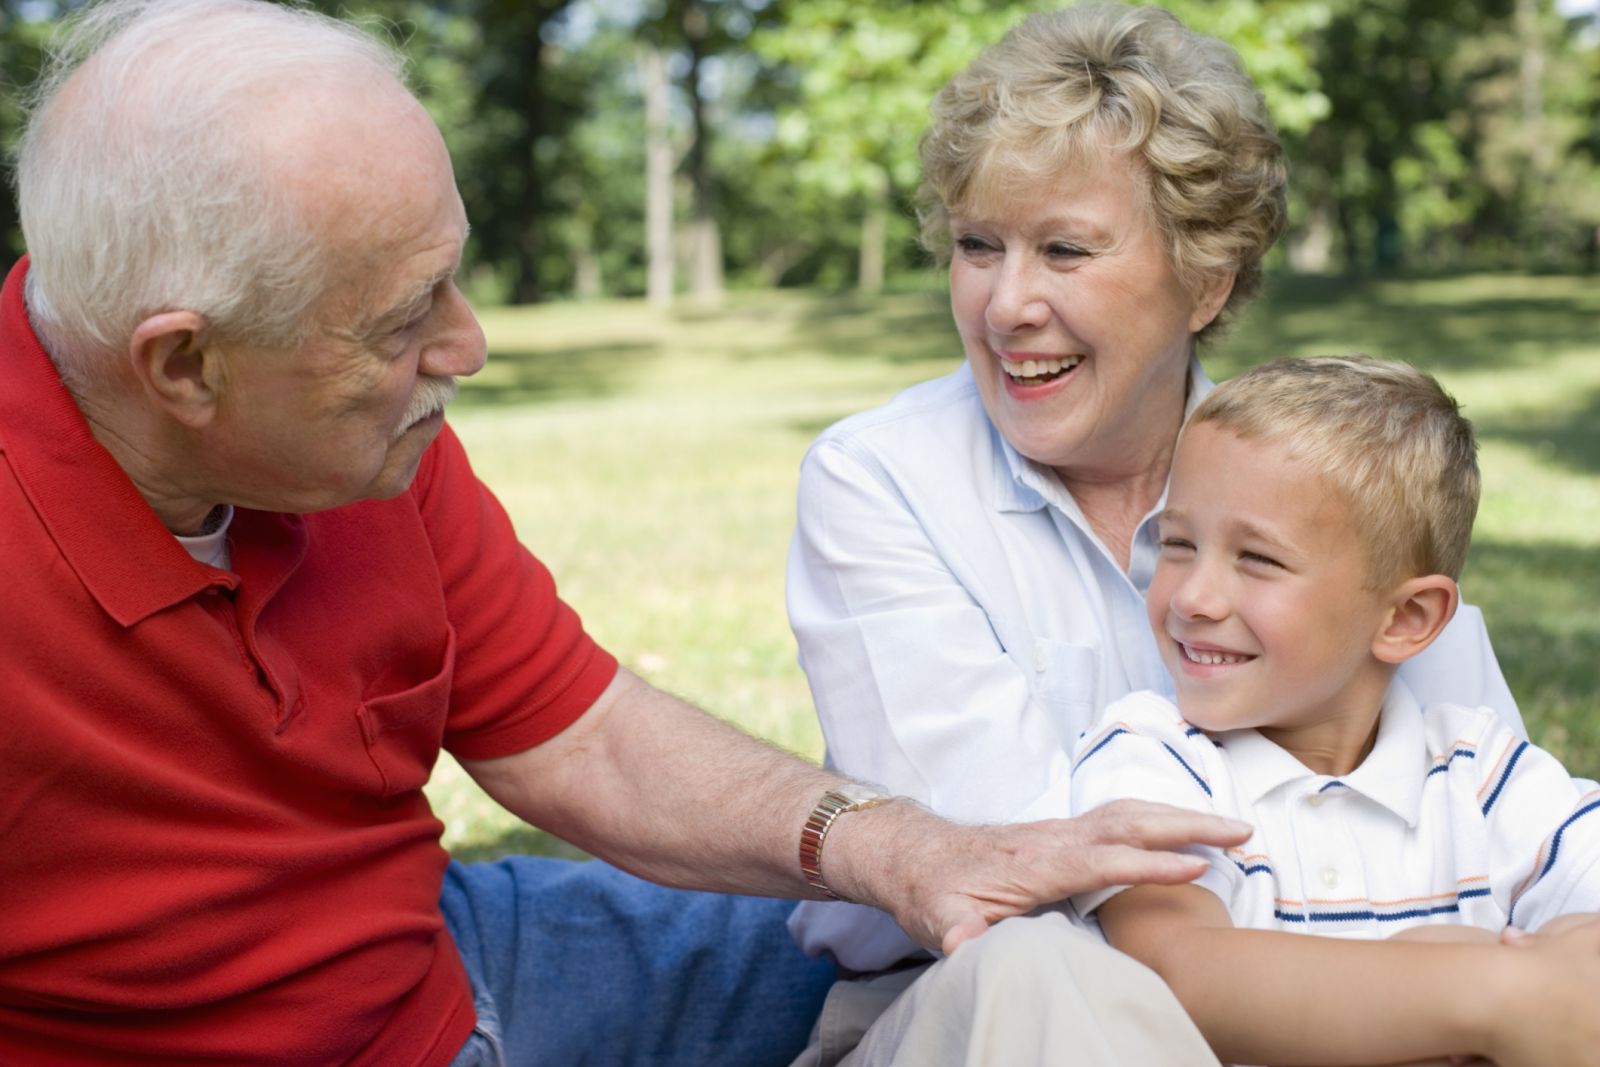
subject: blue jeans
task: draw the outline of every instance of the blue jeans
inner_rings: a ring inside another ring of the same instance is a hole
[[[793,945],[784,924],[794,902],[667,889],[597,861],[577,862],[539,857],[515,857],[488,864],[450,864],[440,904],[474,987],[480,1024],[452,1067],[687,1065],[754,1067],[786,1065],[804,1048],[836,971],[830,962],[807,958]]]

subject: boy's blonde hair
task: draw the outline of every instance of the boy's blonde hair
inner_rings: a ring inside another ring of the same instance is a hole
[[[1214,423],[1246,439],[1282,443],[1300,461],[1309,464],[1343,494],[1368,557],[1369,588],[1380,589],[1409,578],[1437,573],[1458,580],[1466,556],[1480,493],[1480,480],[1473,429],[1454,399],[1431,376],[1407,364],[1357,356],[1279,360],[1257,367],[1217,387],[1195,410],[1188,424]]]

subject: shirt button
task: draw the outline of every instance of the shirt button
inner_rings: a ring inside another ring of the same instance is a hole
[[[1308,804],[1313,807],[1320,807],[1326,802],[1326,796],[1318,792],[1307,797]]]
[[[1033,662],[1034,670],[1042,673],[1047,669],[1048,663],[1046,648],[1042,645],[1038,645],[1035,650]]]
[[[1324,886],[1329,889],[1334,889],[1338,888],[1340,881],[1339,875],[1336,869],[1332,867],[1327,867],[1322,871],[1321,876]]]

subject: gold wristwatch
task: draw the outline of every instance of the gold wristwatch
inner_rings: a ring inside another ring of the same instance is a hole
[[[850,783],[827,791],[808,816],[800,834],[799,857],[801,870],[808,884],[835,901],[844,899],[833,892],[823,879],[821,868],[823,843],[834,821],[841,815],[866,809],[886,802],[893,797],[866,786]]]

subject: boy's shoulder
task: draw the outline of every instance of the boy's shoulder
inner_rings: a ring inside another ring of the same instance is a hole
[[[1149,690],[1134,692],[1108,705],[1095,725],[1080,736],[1073,752],[1072,775],[1076,784],[1087,764],[1092,776],[1115,789],[1128,784],[1124,777],[1133,767],[1158,768],[1164,775],[1176,772],[1180,780],[1188,779],[1212,798],[1211,777],[1220,770],[1222,755],[1213,740],[1202,730],[1187,721],[1170,698]]]
[[[1076,746],[1074,763],[1080,762],[1091,752],[1125,734],[1137,734],[1167,740],[1204,734],[1187,722],[1171,699],[1153,691],[1140,690],[1120,698],[1103,709],[1096,723],[1080,736]]]
[[[1430,765],[1427,773],[1434,774],[1447,767],[1457,767],[1465,760],[1477,764],[1481,761],[1499,759],[1505,750],[1526,743],[1525,739],[1491,708],[1467,706],[1440,702],[1422,706],[1421,711],[1425,739]]]

